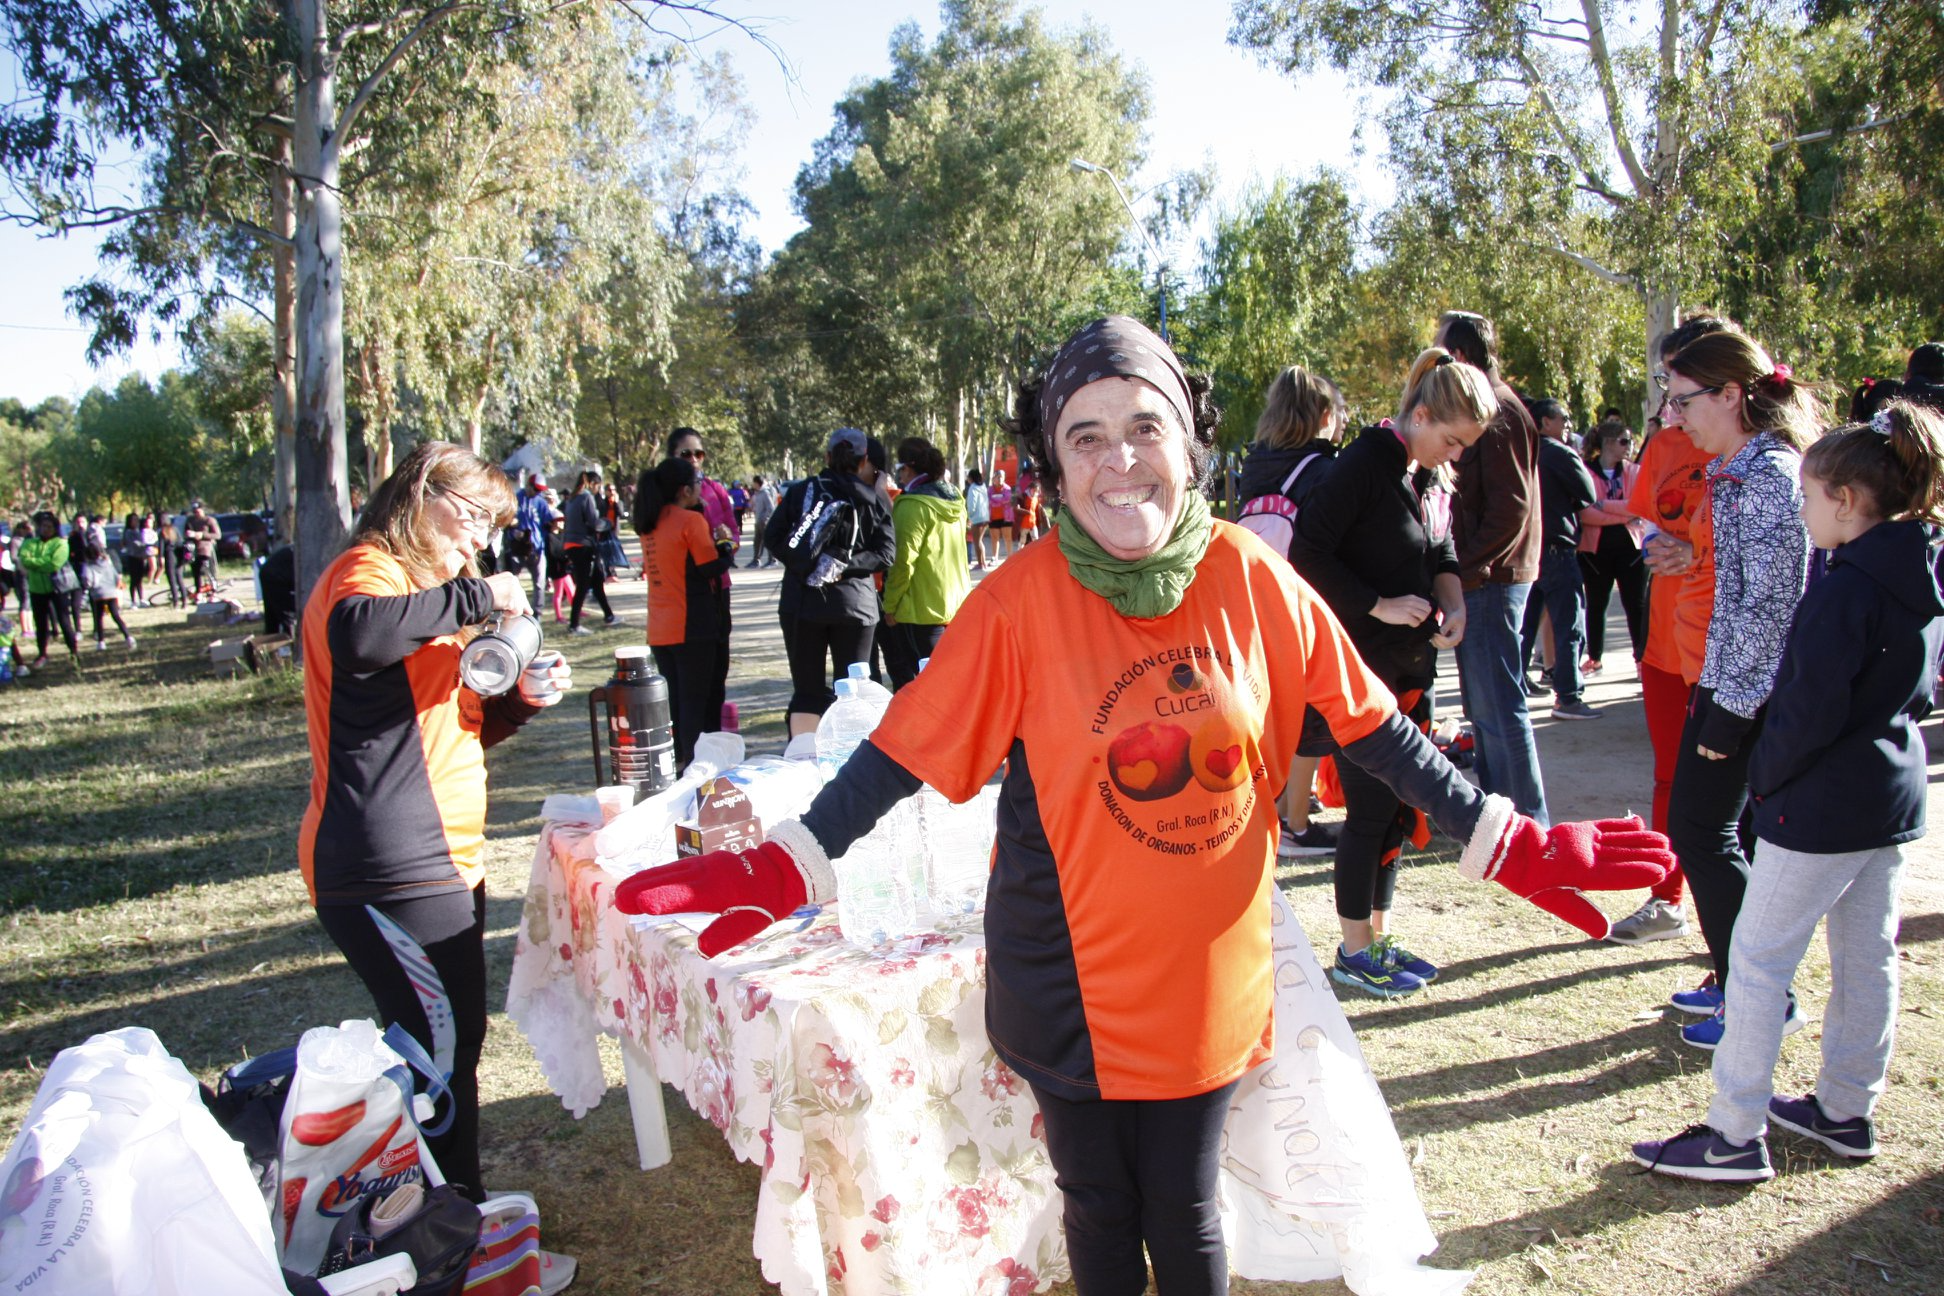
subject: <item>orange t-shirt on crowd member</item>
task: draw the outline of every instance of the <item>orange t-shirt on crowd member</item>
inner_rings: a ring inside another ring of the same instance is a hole
[[[1130,619],[1073,579],[1058,543],[1030,545],[973,589],[919,676],[896,695],[870,742],[892,760],[957,803],[967,800],[1006,761],[986,919],[988,1033],[997,1052],[1031,1081],[1069,1098],[1166,1099],[1209,1092],[1267,1058],[1273,1048],[1269,888],[1279,827],[1275,806],[1309,706],[1317,708],[1342,744],[1371,734],[1397,708],[1393,697],[1362,663],[1324,602],[1251,533],[1219,520],[1181,605],[1161,618]]]
[[[709,525],[703,513],[671,504],[664,506],[653,531],[643,539],[643,569],[647,584],[649,645],[664,646],[721,637],[714,600],[708,597],[711,579],[724,569],[721,554],[711,537]]]
[[[357,543],[326,567],[307,601],[302,623],[305,708],[312,768],[310,801],[300,825],[299,858],[307,887],[316,903],[344,903],[472,888],[482,883],[487,774],[483,751],[539,712],[513,692],[486,702],[460,682],[461,631],[492,616],[492,592],[486,580],[463,576],[420,591],[395,557],[371,545]]]
[[[1655,574],[1652,578],[1645,663],[1667,673],[1679,675],[1691,686],[1699,679],[1713,603],[1714,583],[1712,529],[1709,517],[1706,466],[1714,457],[1697,448],[1683,428],[1669,426],[1656,433],[1642,452],[1639,472],[1627,501],[1628,508],[1652,528],[1693,545],[1695,564],[1688,572],[1674,575]]]

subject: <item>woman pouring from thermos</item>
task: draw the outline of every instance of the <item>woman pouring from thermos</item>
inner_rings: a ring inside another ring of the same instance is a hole
[[[1017,395],[1016,420],[1056,511],[1055,543],[1028,545],[972,591],[921,675],[897,694],[880,724],[800,820],[781,821],[755,851],[707,855],[641,872],[617,887],[617,906],[631,912],[721,912],[697,943],[706,956],[743,941],[806,901],[833,898],[835,860],[889,807],[924,783],[964,802],[1005,762],[986,918],[986,1025],[993,1048],[1034,1090],[1064,1205],[1065,1234],[1077,1290],[1085,1296],[1143,1291],[1149,1257],[1164,1296],[1226,1291],[1227,1263],[1215,1201],[1218,1145],[1231,1094],[1243,1074],[1272,1055],[1271,877],[1279,826],[1274,806],[1308,707],[1320,713],[1347,754],[1464,843],[1461,873],[1498,882],[1577,926],[1605,934],[1606,920],[1578,888],[1635,888],[1663,875],[1672,861],[1664,840],[1631,818],[1543,828],[1464,782],[1362,663],[1325,604],[1253,534],[1211,517],[1199,489],[1211,457],[1217,413],[1166,343],[1131,318],[1090,323]]]
[[[562,698],[571,674],[558,653],[539,651],[501,695],[485,699],[461,683],[461,657],[468,642],[499,615],[531,612],[517,574],[478,575],[474,557],[513,516],[513,488],[498,468],[452,444],[422,443],[372,495],[347,549],[326,568],[310,595],[302,622],[305,700],[313,769],[310,802],[300,827],[300,862],[320,922],[369,990],[385,1024],[401,1023],[450,1075],[454,1119],[427,1143],[446,1178],[481,1198],[478,1069],[487,1023],[483,854],[487,783],[483,751]]]

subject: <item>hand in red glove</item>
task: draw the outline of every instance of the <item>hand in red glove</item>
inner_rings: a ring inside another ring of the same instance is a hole
[[[1583,895],[1583,890],[1626,890],[1656,886],[1677,863],[1665,835],[1650,830],[1637,816],[1558,825],[1548,830],[1512,810],[1509,800],[1491,795],[1472,839],[1467,843],[1458,868],[1470,879],[1496,882],[1598,940],[1607,937],[1610,920]]]
[[[642,870],[619,883],[615,893],[616,908],[630,914],[721,913],[698,937],[698,951],[710,958],[747,940],[784,918],[813,897],[820,903],[834,895],[834,876],[827,887],[818,883],[817,862],[826,874],[830,869],[814,839],[796,821],[786,821],[773,830],[771,839],[746,852],[717,851]],[[808,869],[799,860],[799,854],[815,857]]]

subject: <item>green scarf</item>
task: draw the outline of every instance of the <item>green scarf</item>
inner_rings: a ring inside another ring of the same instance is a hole
[[[1055,512],[1060,547],[1073,577],[1089,590],[1107,599],[1123,616],[1149,620],[1167,615],[1179,606],[1211,539],[1212,529],[1211,514],[1200,492],[1190,485],[1172,535],[1156,553],[1128,561],[1111,556],[1083,528],[1068,507]]]

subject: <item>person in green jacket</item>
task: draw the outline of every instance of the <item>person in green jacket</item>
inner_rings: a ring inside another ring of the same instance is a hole
[[[66,571],[66,580],[76,580],[69,565],[69,544],[59,533],[58,519],[52,512],[43,510],[34,516],[35,536],[21,545],[18,562],[27,575],[29,597],[35,623],[38,655],[32,666],[37,669],[46,663],[48,645],[54,625],[58,624],[70,656],[78,653],[77,630],[67,592],[56,590],[56,577]]]
[[[925,438],[908,437],[898,442],[896,472],[902,492],[891,506],[897,552],[883,589],[883,650],[894,691],[916,677],[920,662],[928,656],[971,589],[965,549],[966,513],[964,499],[946,479],[942,453]]]

